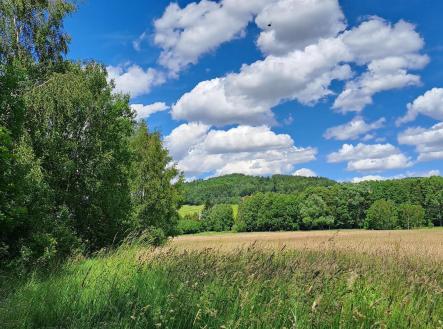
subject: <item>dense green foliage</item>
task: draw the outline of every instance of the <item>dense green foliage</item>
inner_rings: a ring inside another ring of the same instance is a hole
[[[242,231],[269,231],[292,230],[296,230],[300,228],[299,217],[299,199],[297,195],[287,195],[267,192],[269,193],[258,193],[252,196],[244,198],[239,207],[239,212],[235,230]]]
[[[206,231],[212,231],[219,232],[232,230],[231,229],[234,223],[234,218],[233,209],[231,205],[227,204],[218,204],[205,209],[203,210],[202,216],[202,220],[204,227]]]
[[[257,192],[268,192],[289,193],[300,192],[304,190],[308,187],[317,186],[333,186],[335,182],[325,178],[319,178],[281,175],[276,175],[269,177],[248,176],[240,174],[233,174],[220,177],[211,178],[206,180],[198,180],[184,184],[184,204],[198,205],[209,202],[213,204],[224,203],[238,204],[243,196],[251,195]]]
[[[178,232],[180,234],[190,234],[213,231],[220,232],[222,231],[237,230],[234,224],[238,211],[238,205],[219,204],[213,205],[209,204],[199,206],[191,205],[185,205],[181,206],[178,212],[179,213]]]
[[[177,170],[169,165],[170,159],[162,144],[159,134],[148,132],[146,126],[135,124],[128,96],[114,93],[112,84],[107,81],[107,73],[103,66],[96,63],[73,63],[64,59],[70,38],[63,31],[63,18],[75,9],[73,3],[66,0],[38,1],[7,0],[0,2],[0,263],[22,268],[42,264],[80,252],[90,252],[117,244],[130,234],[139,233],[156,244],[175,232],[180,181]]]
[[[29,1],[7,0],[0,3],[0,136],[1,159],[0,184],[0,251],[0,262],[21,256],[21,260],[25,262],[36,255],[40,259],[50,258],[57,250],[61,251],[65,248],[54,239],[54,233],[58,232],[60,236],[71,244],[67,249],[74,249],[76,245],[67,225],[61,224],[55,214],[50,201],[53,196],[45,176],[40,159],[36,156],[29,133],[35,129],[26,119],[26,96],[33,90],[42,85],[43,81],[63,66],[62,57],[66,52],[67,39],[62,31],[62,18],[74,9],[73,5],[65,1]]]
[[[431,177],[429,178],[411,178],[400,180],[368,182],[357,184],[344,183],[326,187],[318,187],[308,188],[304,192],[285,195],[278,193],[259,193],[243,198],[240,204],[236,229],[242,231],[276,231],[281,230],[347,228],[391,229],[421,227],[431,225],[440,226],[443,212],[441,196],[443,192],[443,177]]]
[[[204,224],[202,220],[200,220],[198,215],[187,215],[183,218],[178,221],[177,229],[179,234],[193,234],[202,232],[206,229]]]
[[[128,168],[130,164],[130,157],[128,140],[132,133],[132,114],[126,97],[112,95],[112,90],[106,80],[106,73],[102,67],[96,64],[89,64],[85,66],[72,65],[63,73],[54,73],[45,84],[36,86],[26,96],[26,124],[34,128],[29,130],[32,147],[45,173],[45,179],[52,193],[53,204],[50,211],[63,221],[72,221],[72,225],[79,237],[94,250],[111,244],[115,237],[119,240],[127,228],[124,226],[130,211],[130,195],[128,185]]]
[[[394,229],[398,227],[398,222],[397,209],[395,203],[389,200],[376,200],[370,207],[367,212],[365,223],[365,227],[369,229],[382,229],[386,230],[390,229]]]
[[[425,218],[425,212],[422,206],[418,205],[413,205],[406,203],[397,206],[398,221],[398,225],[402,228],[407,229],[425,226],[426,225]]]
[[[167,151],[163,146],[159,133],[149,133],[146,125],[143,121],[138,126],[134,135],[131,141],[131,146],[134,156],[131,166],[131,191],[134,209],[134,218],[136,227],[142,230],[148,227],[159,227],[168,235],[173,235],[176,231],[178,216],[177,210],[180,199],[180,188],[182,180],[180,177],[176,183],[171,184],[172,180],[176,179],[179,174],[178,170],[172,166],[168,166],[172,160]]]
[[[12,0],[1,0],[0,5],[0,62],[4,63],[16,59],[29,63],[35,61],[40,63],[49,64],[62,60],[62,55],[67,53],[70,37],[63,32],[63,18],[68,14],[75,10],[75,6],[71,0],[44,0],[34,1]]]
[[[443,226],[443,177],[438,176],[427,178],[409,178],[396,180],[369,182],[365,182],[358,185],[366,189],[370,192],[370,200],[376,200],[383,199],[390,200],[397,204],[406,203],[420,205],[424,208],[426,221],[435,226]]]
[[[0,317],[3,329],[24,328],[223,328],[375,328],[398,329],[414,328],[429,329],[440,328],[443,311],[443,268],[439,262],[398,257],[384,253],[375,256],[346,254],[324,251],[293,251],[267,252],[249,248],[222,254],[209,251],[177,252],[170,250],[152,250],[129,249],[108,256],[68,263],[63,268],[48,275],[31,277],[17,289],[12,289],[0,303]]]

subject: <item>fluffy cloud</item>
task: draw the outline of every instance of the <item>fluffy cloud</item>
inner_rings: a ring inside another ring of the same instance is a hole
[[[369,132],[383,127],[385,123],[385,118],[381,118],[374,122],[370,123],[366,123],[362,117],[356,117],[349,122],[345,124],[329,128],[325,133],[324,136],[326,139],[345,140],[355,140],[363,135],[365,140],[371,139],[374,136],[370,135],[365,135]]]
[[[332,93],[328,88],[332,80],[345,80],[351,76],[351,68],[347,65],[338,64],[344,60],[349,59],[349,54],[343,43],[335,39],[322,40],[317,44],[306,47],[303,51],[295,51],[283,57],[269,56],[264,60],[248,65],[244,65],[239,73],[230,74],[225,77],[201,82],[191,91],[182,96],[172,109],[172,114],[175,119],[184,119],[190,121],[199,120],[207,124],[217,125],[236,124],[252,124],[273,123],[273,115],[271,109],[282,102],[290,100],[296,100],[303,104],[311,104]]]
[[[410,159],[400,152],[400,150],[391,144],[366,144],[360,143],[355,146],[351,144],[344,144],[341,149],[328,155],[328,162],[335,163],[347,161],[347,170],[352,171],[358,171],[362,172],[367,171],[375,172],[408,167],[412,165],[412,163]]]
[[[372,18],[364,22],[357,27],[345,32],[341,37],[345,43],[352,51],[356,58],[358,64],[364,64],[376,60],[392,57],[402,57],[417,53],[424,46],[424,41],[415,30],[415,26],[405,21],[401,20],[394,25],[392,25],[380,18],[376,17]]]
[[[267,127],[263,126],[258,127],[240,126],[226,131],[220,130],[209,130],[208,126],[201,124],[191,123],[181,125],[165,138],[165,143],[177,162],[180,169],[190,176],[196,176],[206,173],[211,173],[215,176],[232,173],[242,173],[256,175],[264,175],[291,172],[295,164],[311,161],[315,159],[316,149],[312,148],[302,148],[294,146],[293,140],[286,134],[276,134]]]
[[[170,108],[170,107],[163,102],[158,102],[151,104],[147,105],[139,104],[133,104],[132,103],[131,108],[136,114],[136,120],[141,120],[147,118],[152,114],[159,112],[164,111]]]
[[[276,134],[273,132],[266,126],[255,127],[247,126],[238,126],[227,131],[217,130],[210,131],[205,140],[204,145],[205,151],[211,154],[229,153],[252,152],[266,151],[267,150],[289,148],[293,146],[293,140],[288,134]]]
[[[359,112],[367,105],[372,104],[372,98],[374,94],[387,90],[398,89],[408,86],[415,86],[421,84],[421,78],[417,75],[408,73],[407,69],[424,67],[428,62],[428,58],[424,56],[411,57],[414,62],[409,62],[404,58],[399,58],[393,57],[372,61],[368,66],[368,70],[356,79],[347,82],[343,91],[337,98],[334,103],[334,108],[342,112],[356,111]]]
[[[311,44],[315,44],[321,38],[335,37],[341,31],[345,29],[345,19],[337,0],[280,0],[282,1],[272,2],[259,13],[255,21],[258,27],[263,30],[258,37],[257,44],[262,51],[266,54],[283,55],[296,49],[302,49]]]
[[[175,119],[182,119],[190,121],[201,121],[208,124],[212,124],[221,126],[233,123],[256,124],[261,124],[274,121],[272,112],[267,107],[241,96],[227,95],[225,88],[226,78],[218,78],[216,79],[200,82],[191,92],[184,94],[172,108],[172,117]]]
[[[284,102],[295,100],[302,104],[310,105],[334,93],[328,88],[333,80],[348,80],[344,90],[335,100],[334,108],[341,112],[360,111],[371,102],[374,94],[382,91],[420,84],[420,77],[407,71],[422,68],[428,63],[428,56],[418,54],[424,42],[411,24],[401,21],[393,26],[378,18],[372,18],[354,29],[347,31],[333,38],[321,39],[316,43],[308,46],[302,50],[294,50],[282,56],[270,56],[249,65],[243,65],[240,72],[229,74],[223,77],[201,82],[192,90],[181,97],[172,109],[173,118],[194,121],[200,120],[211,125],[242,124],[273,124],[272,108]],[[367,66],[367,71],[351,80],[353,74],[348,63]]]
[[[172,74],[176,74],[190,64],[195,64],[202,55],[215,49],[222,44],[235,38],[242,37],[248,24],[255,19],[257,26],[263,30],[258,39],[257,44],[265,54],[284,54],[296,49],[301,49],[310,44],[316,43],[318,39],[334,36],[345,28],[344,17],[337,0],[250,0],[240,2],[236,0],[223,0],[219,2],[203,0],[199,2],[193,2],[181,9],[177,3],[170,4],[161,17],[154,22],[155,28],[154,42],[163,49],[160,58],[160,64],[169,69]],[[139,48],[140,38],[135,41],[135,46]]]
[[[379,92],[394,89],[402,88],[407,86],[420,84],[420,76],[408,73],[408,70],[421,69],[429,62],[429,58],[425,55],[418,54],[424,44],[423,40],[415,30],[415,26],[401,20],[393,26],[380,18],[376,17],[343,34],[340,37],[352,53],[356,63],[361,65],[368,64],[368,69],[363,74],[347,83],[344,90],[335,100],[334,108],[342,112],[355,111],[360,111],[367,105],[371,104],[373,95]]]
[[[177,127],[172,131],[170,135],[166,136],[164,140],[165,144],[169,151],[172,157],[176,160],[180,160],[184,157],[190,152],[192,147],[199,144],[204,141],[205,138],[210,127],[206,125],[198,123],[194,123],[183,124]]]
[[[397,125],[415,120],[418,115],[424,115],[443,122],[443,88],[433,88],[425,93],[424,95],[418,97],[411,103],[407,105],[408,112],[405,116],[397,120]]]
[[[328,158],[328,162],[335,163],[344,161],[357,160],[371,158],[380,158],[386,155],[390,155],[398,153],[397,148],[391,144],[366,144],[360,143],[355,146],[351,144],[344,144],[339,151],[329,154]]]
[[[153,86],[164,83],[164,76],[159,72],[151,68],[144,70],[138,65],[133,64],[131,65],[109,66],[107,68],[109,81],[113,80],[115,84],[115,91],[128,94],[132,97],[148,94]]]
[[[302,168],[297,170],[293,173],[293,176],[312,177],[316,177],[318,176],[313,170],[306,168]]]
[[[266,0],[256,0],[246,1],[240,5],[236,1],[226,0],[219,2],[203,0],[197,3],[194,2],[189,4],[184,8],[180,8],[178,4],[174,3],[170,4],[166,9],[162,17],[158,19],[154,22],[155,28],[154,42],[163,49],[160,58],[160,63],[169,69],[175,74],[190,64],[195,64],[201,55],[210,51],[218,47],[219,45],[242,35],[242,32],[252,19],[256,11],[261,9],[265,4]]]
[[[414,128],[408,128],[403,132],[399,134],[398,139],[400,144],[414,145],[418,153],[418,161],[427,161],[439,159],[443,159],[443,122],[441,122],[428,129],[420,127]]]
[[[412,161],[403,154],[395,154],[387,156],[381,158],[377,158],[365,159],[349,161],[347,167],[348,171],[357,171],[362,172],[366,171],[377,172],[388,170],[408,167],[412,165]]]

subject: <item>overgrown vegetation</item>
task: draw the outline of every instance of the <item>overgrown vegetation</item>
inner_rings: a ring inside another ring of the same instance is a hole
[[[39,1],[8,0],[0,2],[0,261],[1,265],[24,270],[75,254],[88,253],[118,245],[127,235],[147,231],[156,243],[175,233],[181,181],[177,169],[169,166],[170,158],[163,146],[158,133],[148,131],[146,125],[135,123],[128,96],[114,93],[112,83],[107,82],[107,73],[103,66],[95,62],[75,63],[63,59],[68,51],[69,36],[63,32],[63,18],[75,10],[73,2],[67,0]]]
[[[103,65],[93,62],[76,63],[66,59],[70,37],[63,32],[63,19],[76,9],[70,0],[0,1],[0,328],[7,328],[387,328],[441,328],[443,311],[443,276],[441,259],[393,256],[392,252],[378,255],[356,254],[353,250],[333,249],[285,251],[283,247],[277,252],[249,248],[222,253],[209,250],[180,252],[171,248],[161,247],[169,237],[181,233],[199,233],[205,231],[265,231],[346,228],[388,229],[443,226],[443,177],[354,184],[340,184],[328,179],[285,176],[253,177],[236,174],[185,184],[162,142],[160,134],[149,130],[144,122],[136,122],[129,104],[129,96],[116,93]],[[186,203],[193,205],[183,208],[181,219],[176,209]]]
[[[380,254],[376,257],[330,251],[264,251],[252,248],[222,253],[206,250],[180,253],[171,249],[152,250],[128,248],[111,255],[70,262],[61,269],[46,276],[34,276],[0,302],[0,316],[3,328],[156,328],[396,328],[440,328],[443,311],[443,264],[431,260],[397,257],[387,253]]]

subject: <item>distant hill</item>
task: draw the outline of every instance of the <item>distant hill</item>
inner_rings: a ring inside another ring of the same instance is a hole
[[[202,180],[198,180],[184,184],[184,203],[194,205],[203,204],[207,202],[216,203],[238,203],[242,197],[258,192],[272,192],[287,193],[300,192],[304,190],[308,187],[317,186],[331,186],[338,183],[330,179],[319,177],[307,177],[283,175],[276,175],[269,177],[265,177],[249,176],[241,174],[233,174]]]

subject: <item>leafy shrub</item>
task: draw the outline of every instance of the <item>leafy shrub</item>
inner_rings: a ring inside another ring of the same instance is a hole
[[[208,209],[206,207],[202,215],[206,231],[214,231],[219,232],[231,230],[234,223],[234,216],[232,206],[228,204],[218,204],[213,206]]]
[[[368,229],[382,230],[387,229],[394,229],[398,227],[398,217],[396,205],[392,201],[386,200],[377,200],[370,207],[367,212],[365,223],[365,227]]]
[[[178,227],[177,227],[180,234],[193,234],[201,232],[204,230],[203,223],[202,221],[198,220],[198,216],[196,216],[186,215],[185,218],[178,221]]]

